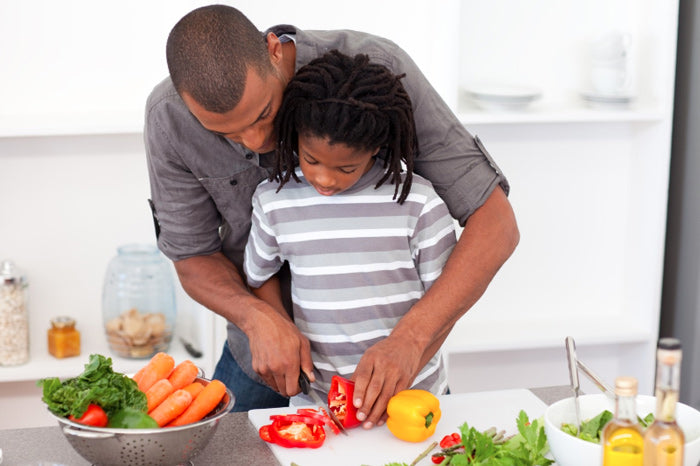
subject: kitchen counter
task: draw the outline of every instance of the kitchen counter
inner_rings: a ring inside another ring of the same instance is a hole
[[[3,454],[0,460],[3,466],[37,466],[42,465],[63,466],[81,466],[90,464],[76,453],[65,438],[59,427],[49,427],[0,430],[0,448]],[[241,413],[231,413],[222,419],[212,439],[202,452],[193,459],[193,463],[199,465],[232,465],[267,466],[279,464],[266,444],[258,438],[257,432],[248,419],[248,413]],[[571,394],[568,386],[555,386],[529,389],[546,403],[550,404]]]

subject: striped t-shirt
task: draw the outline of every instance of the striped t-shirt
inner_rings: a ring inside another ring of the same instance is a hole
[[[347,191],[331,196],[321,196],[304,178],[301,170],[297,169],[301,184],[291,180],[277,193],[278,183],[265,181],[258,186],[253,197],[252,227],[245,252],[244,269],[249,285],[257,288],[278,271],[285,260],[290,264],[294,322],[309,340],[318,388],[328,391],[332,374],[351,377],[365,350],[388,336],[401,318],[437,279],[456,241],[453,221],[446,206],[427,180],[414,174],[410,194],[401,206],[393,199],[395,187],[389,180],[375,190],[377,183],[385,171],[380,160]],[[447,385],[444,365],[439,351],[421,371],[411,386],[439,394],[445,393]]]

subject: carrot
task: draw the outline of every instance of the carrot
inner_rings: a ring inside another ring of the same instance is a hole
[[[132,378],[137,384],[139,383],[148,366],[146,366],[148,365],[144,366],[136,372]]]
[[[204,388],[203,384],[199,382],[194,382],[183,388],[183,389],[189,392],[192,396],[193,400],[199,395]]]
[[[201,393],[195,398],[187,409],[173,421],[168,426],[178,426],[199,421],[203,418],[217,406],[224,396],[226,392],[226,386],[220,381],[215,379],[205,386]]]
[[[150,412],[158,406],[171,394],[176,390],[168,379],[160,379],[149,388],[145,393],[147,401],[147,411]]]
[[[169,355],[160,351],[152,357],[145,367],[145,370],[137,383],[138,383],[138,388],[145,393],[154,383],[161,379],[168,377],[174,368],[174,359]]]
[[[184,387],[194,382],[198,374],[199,370],[197,366],[190,360],[184,360],[175,367],[169,376],[168,379],[176,390]]]
[[[191,394],[184,390],[180,389],[175,391],[171,394],[160,404],[148,414],[157,422],[160,427],[163,427],[181,414],[189,407],[193,400]]]

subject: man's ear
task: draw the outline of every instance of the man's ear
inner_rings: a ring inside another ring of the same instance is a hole
[[[281,42],[277,36],[273,33],[269,32],[266,37],[267,43],[267,47],[270,60],[273,65],[277,65],[281,62],[283,55],[282,50],[282,46]]]

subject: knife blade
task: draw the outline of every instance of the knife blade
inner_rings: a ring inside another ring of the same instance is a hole
[[[344,435],[348,436],[348,433],[342,424],[326,402],[325,403],[311,386],[310,381],[308,377],[303,370],[300,369],[299,384],[304,394],[310,396],[316,404],[325,409],[333,422]]]

